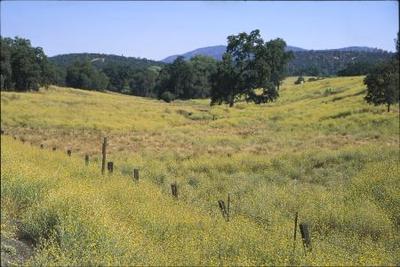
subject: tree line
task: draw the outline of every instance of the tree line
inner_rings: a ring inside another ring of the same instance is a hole
[[[4,38],[0,37],[1,55],[1,67],[0,82],[1,90],[13,90],[18,91],[37,90],[42,86],[46,86],[55,82],[55,68],[48,60],[42,48],[38,47],[32,47],[30,41],[26,39],[16,37],[15,39],[9,38]]]
[[[57,59],[61,64],[50,61],[40,47],[32,47],[29,40],[17,37],[13,38],[1,38],[1,90],[13,90],[18,91],[37,90],[42,86],[47,86],[51,84],[91,90],[109,90],[126,94],[162,99],[168,102],[178,99],[211,98],[211,105],[228,103],[232,107],[236,101],[253,102],[257,104],[265,103],[276,100],[279,96],[279,89],[281,82],[290,71],[290,64],[295,60],[292,52],[286,51],[286,42],[279,38],[267,42],[262,39],[259,29],[248,33],[244,32],[226,37],[228,44],[221,61],[205,56],[196,56],[188,60],[178,56],[171,64],[164,64],[149,60],[114,56],[104,58],[101,54],[90,54],[85,58],[59,56]],[[397,54],[377,66],[370,61],[352,61],[337,74],[342,76],[361,75],[369,74],[365,80],[367,91],[366,101],[375,104],[387,104],[389,110],[391,105],[398,102],[398,40],[397,43]],[[309,70],[313,76],[320,76],[322,70],[315,66],[311,66]]]
[[[363,67],[369,68],[377,63],[387,61],[392,57],[393,53],[380,50],[377,50],[373,52],[365,51],[352,51],[330,50],[311,50],[307,51],[295,51],[293,59],[287,64],[287,73],[291,76],[321,76],[325,77],[330,76],[349,76],[349,72],[355,72],[356,68],[359,75],[365,75],[367,70]]]
[[[223,61],[219,62],[210,57],[202,56],[196,56],[187,61],[182,57],[178,57],[171,64],[140,67],[134,66],[129,62],[122,62],[110,61],[104,64],[97,64],[102,61],[101,55],[97,58],[87,58],[71,61],[70,58],[60,57],[56,60],[62,63],[57,65],[49,61],[41,47],[32,47],[29,40],[20,38],[1,38],[2,51],[1,64],[1,89],[22,91],[29,90],[38,90],[39,87],[51,84],[91,90],[109,90],[132,95],[159,98],[168,102],[177,99],[212,98],[212,104],[227,102],[232,106],[234,102],[244,97],[246,101],[252,101],[256,103],[263,103],[274,100],[278,95],[277,90],[284,75],[284,66],[290,58],[290,53],[285,52],[286,43],[281,39],[272,40],[268,42],[263,41],[257,29],[249,34],[244,33],[228,36],[228,47]]]

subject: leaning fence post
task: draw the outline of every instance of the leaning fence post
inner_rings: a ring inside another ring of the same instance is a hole
[[[114,168],[113,162],[108,162],[107,164],[107,168],[109,172],[109,173],[113,173],[113,166]]]
[[[311,246],[311,241],[308,224],[304,223],[300,223],[300,225],[299,225],[302,238],[303,242],[303,246],[305,250],[306,251],[304,252],[311,251],[312,247]]]
[[[134,169],[133,172],[133,177],[137,182],[139,179],[139,169]]]
[[[85,161],[86,167],[89,163],[89,155],[86,154],[85,157]]]
[[[228,217],[226,208],[225,204],[223,200],[218,200],[219,207],[221,211],[223,218],[227,221],[229,221],[229,217]]]
[[[293,254],[295,253],[296,245],[297,229],[298,216],[298,212],[295,213],[294,228],[293,244]]]
[[[101,171],[103,175],[105,171],[106,159],[106,151],[107,141],[107,137],[104,137],[103,141],[102,150],[102,167]]]

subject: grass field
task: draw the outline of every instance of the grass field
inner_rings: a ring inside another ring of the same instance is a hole
[[[170,104],[144,98],[55,87],[35,93],[1,92],[1,126],[5,133],[1,139],[1,236],[14,237],[17,231],[14,221],[19,221],[22,229],[35,241],[35,254],[26,264],[43,265],[400,265],[400,181],[399,158],[399,105],[387,113],[385,107],[368,106],[363,100],[365,89],[361,77],[325,79],[300,85],[293,85],[295,78],[285,79],[278,102],[262,105],[239,103],[233,108],[222,106],[210,107],[208,100],[177,101]],[[299,222],[308,222],[311,231],[312,251],[305,254],[298,234],[295,251],[293,247],[293,226],[295,212],[299,212]],[[103,135],[109,139],[108,158],[116,164],[114,174],[100,175],[101,145]],[[218,207],[217,200],[227,199],[228,192],[232,200],[230,222],[224,222]],[[177,181],[179,198],[171,198],[170,184]],[[134,168],[140,169],[140,182],[134,182],[130,176]],[[85,167],[84,154],[90,155],[90,165]],[[72,149],[72,157],[66,155],[66,149]]]

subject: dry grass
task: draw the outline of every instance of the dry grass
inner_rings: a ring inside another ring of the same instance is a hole
[[[2,138],[2,230],[11,234],[14,230],[6,222],[13,217],[23,221],[23,226],[39,243],[39,249],[31,264],[55,265],[240,265],[394,265],[400,262],[398,217],[400,204],[399,157],[399,119],[397,111],[386,113],[384,107],[369,106],[362,100],[364,88],[361,77],[327,79],[293,86],[293,78],[286,80],[276,103],[261,106],[241,103],[230,109],[224,106],[209,107],[207,100],[178,101],[170,104],[143,98],[54,87],[37,93],[1,93],[2,128],[10,136]],[[292,254],[292,232],[293,216],[298,210],[301,220],[310,223],[314,248],[312,253],[304,256],[299,239],[296,252]],[[114,161],[116,170],[112,177],[99,175],[99,162],[101,139],[106,134],[109,139],[109,159]],[[218,209],[217,199],[226,199],[228,192],[232,197],[232,222],[225,223]],[[179,201],[170,198],[170,183],[175,181],[179,184]],[[130,178],[133,168],[140,168],[141,182],[135,185]],[[85,168],[82,156],[87,153],[91,155],[91,165]],[[66,148],[72,148],[74,154],[69,159],[65,153]],[[57,146],[57,152],[51,152],[52,146]],[[44,150],[38,148],[40,144],[46,145]],[[19,138],[27,141],[22,145]]]

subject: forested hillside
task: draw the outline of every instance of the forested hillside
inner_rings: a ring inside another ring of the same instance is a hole
[[[300,75],[323,76],[329,76],[336,75],[350,64],[358,62],[364,62],[373,65],[387,60],[394,55],[391,53],[380,50],[376,50],[372,52],[366,51],[353,51],[331,50],[314,50],[309,51],[300,51],[294,52],[294,58],[288,63],[287,70],[288,75]]]
[[[109,64],[114,64],[123,65],[133,69],[146,68],[152,66],[161,66],[165,65],[165,63],[158,61],[151,60],[144,58],[129,57],[114,55],[95,53],[74,53],[70,54],[66,54],[49,57],[49,60],[55,64],[60,67],[66,68],[72,64],[77,61],[90,61],[94,66],[98,68],[102,68]]]
[[[364,64],[372,65],[389,59],[394,54],[380,49],[365,47],[348,47],[336,49],[324,50],[308,50],[288,45],[285,51],[292,51],[294,56],[291,61],[288,62],[287,72],[288,76],[297,75],[324,76],[334,76],[338,74],[338,72],[344,69],[349,65],[360,62]],[[212,57],[217,60],[222,60],[222,55],[226,49],[225,45],[201,48],[182,54],[186,61],[188,60],[196,55],[200,55]],[[178,55],[173,55],[162,60],[163,62],[170,63],[178,57]]]

